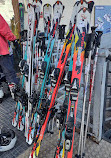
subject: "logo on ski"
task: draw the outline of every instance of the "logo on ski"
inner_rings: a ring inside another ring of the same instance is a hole
[[[57,146],[57,155],[59,155],[60,148],[61,147]]]
[[[82,35],[81,46],[83,49],[85,48],[83,48],[84,44],[85,32],[82,33]]]
[[[54,29],[53,35],[53,39],[55,37],[56,27],[57,29],[58,22],[56,22]]]
[[[71,42],[73,35],[74,30],[75,28],[75,24],[74,24],[66,38],[68,41],[67,45]]]

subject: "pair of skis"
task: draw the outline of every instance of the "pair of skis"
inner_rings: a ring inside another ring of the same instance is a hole
[[[80,8],[83,8],[78,11],[77,18],[75,33],[75,43],[73,61],[73,68],[71,73],[71,71],[67,72],[71,75],[67,75],[67,78],[66,90],[69,89],[70,93],[68,109],[67,116],[66,128],[63,134],[61,139],[62,141],[62,143],[61,143],[63,147],[59,146],[57,147],[56,154],[56,158],[60,156],[65,157],[66,154],[66,157],[72,157],[73,152],[74,136],[75,130],[76,118],[78,99],[79,91],[80,87],[80,83],[82,71],[83,63],[84,59],[85,43],[86,34],[87,34],[89,30],[90,16],[91,11],[94,4],[93,2],[88,3],[80,1],[74,5],[80,6]],[[72,76],[70,81],[70,79],[68,76]],[[71,81],[71,86],[70,88],[69,84]],[[85,7],[87,6],[88,8]],[[65,151],[66,149],[66,153]]]
[[[35,49],[36,41],[38,30],[39,21],[40,17],[40,13],[42,2],[41,0],[37,1],[33,1],[33,5],[29,4],[28,5],[28,18],[29,16],[28,23],[29,21],[28,27],[29,25],[28,30],[28,41],[27,58],[27,64],[25,65],[27,70],[28,70],[27,76],[26,87],[26,91],[28,94],[28,111],[26,112],[25,123],[25,133],[26,139],[27,141],[28,133],[29,123],[31,108],[32,110],[32,105],[30,101],[30,96],[32,96],[32,93],[34,89],[35,76],[34,73],[35,75],[34,68],[34,63]]]

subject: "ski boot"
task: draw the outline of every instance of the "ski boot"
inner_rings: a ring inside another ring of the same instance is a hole
[[[20,86],[19,86],[14,83],[9,83],[9,87],[11,94],[11,95],[14,100],[17,100],[16,96],[17,97],[16,93],[17,95],[17,92],[21,91],[20,90]]]

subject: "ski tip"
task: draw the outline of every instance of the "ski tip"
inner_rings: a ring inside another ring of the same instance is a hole
[[[33,7],[34,6],[30,3],[28,3],[27,8]]]
[[[60,2],[61,1],[57,1],[58,6]]]
[[[83,4],[83,0],[81,0],[81,4]]]
[[[47,3],[45,4],[44,4],[43,8],[47,6],[47,8],[50,7],[52,7],[51,4]]]
[[[76,1],[73,7],[75,7],[77,5],[78,6],[80,2],[81,1]]]
[[[57,0],[53,6],[53,10],[56,4],[59,5],[60,3],[63,7],[63,11],[65,7],[64,5],[63,5],[61,1]]]
[[[37,0],[33,0],[33,3],[35,1],[36,3],[39,2],[42,4],[42,0]]]

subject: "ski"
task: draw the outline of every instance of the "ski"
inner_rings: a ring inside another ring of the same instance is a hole
[[[44,27],[45,37],[49,38],[48,37],[48,36],[51,30],[51,25],[52,11],[52,6],[51,5],[47,3],[47,5],[46,3],[43,7],[43,13]]]
[[[65,86],[65,94],[64,101],[62,106],[60,106],[60,110],[56,115],[56,120],[57,118],[56,122],[57,126],[59,129],[58,141],[57,146],[55,152],[54,158],[59,158],[60,156],[62,157],[64,153],[64,147],[65,133],[65,129],[67,116],[68,104],[69,100],[70,88],[71,81],[72,69],[73,59],[74,45],[74,41],[73,41],[71,53],[70,62],[69,69],[65,76],[64,80]]]
[[[38,28],[40,16],[40,11],[42,3],[42,1],[41,0],[35,1],[33,0],[32,4],[28,4],[28,18],[29,16],[28,23],[29,21],[28,27],[29,25],[28,30],[28,40],[27,57],[27,64],[25,64],[24,69],[26,69],[26,75],[25,73],[26,79],[26,92],[28,93],[28,97],[30,97],[31,96],[34,89],[34,81],[35,83],[34,79],[35,77],[34,75],[36,71],[34,69],[34,63],[35,47],[35,43],[36,41]],[[26,141],[28,136],[29,120],[30,116],[30,112],[32,108],[32,105],[29,99],[28,100],[28,111],[26,112],[25,127],[25,131]],[[32,44],[33,42],[33,46]]]
[[[59,135],[58,144],[56,149],[55,156],[56,158],[61,157],[65,157],[65,126],[63,127],[62,125],[62,128],[61,133],[59,130]],[[73,57],[74,45],[74,41],[72,47],[72,52],[70,62],[69,70],[67,74],[66,75],[67,81],[70,81],[65,83],[68,83],[64,85],[66,86],[65,87],[69,86],[68,87],[70,93],[70,83],[70,82],[72,82],[67,79],[71,77],[67,77],[72,75],[72,71],[70,70],[72,70],[72,66],[70,65],[73,65]],[[73,20],[74,16],[75,15],[77,16],[77,10],[80,10],[81,7],[82,9],[84,5],[81,4],[79,0],[78,2],[75,3],[73,10],[73,17],[72,15],[73,18],[71,20],[73,23],[74,19]],[[65,99],[66,101],[67,99],[67,95]],[[75,12],[75,13],[74,15],[74,10]],[[65,93],[68,94],[68,92]],[[61,117],[63,116],[59,117],[62,119]],[[68,114],[69,116],[69,111]],[[68,109],[70,109],[69,107]],[[78,8],[75,8],[76,7]]]
[[[71,53],[70,60],[69,69],[65,76],[64,80],[65,86],[65,95],[63,105],[64,106],[60,107],[60,112],[57,113],[56,116],[57,121],[56,122],[58,129],[59,127],[59,132],[57,146],[55,152],[54,158],[64,157],[65,148],[64,144],[65,146],[65,129],[66,125],[67,113],[69,100],[70,88],[71,81],[72,71],[73,61],[74,45],[75,44],[74,39],[75,39],[74,37],[73,41]],[[72,14],[69,27],[70,29],[70,24],[71,26],[74,22],[74,19],[72,21],[72,15],[73,17],[73,18],[77,17],[77,9],[80,10],[77,7],[78,3],[76,2],[74,5]]]

